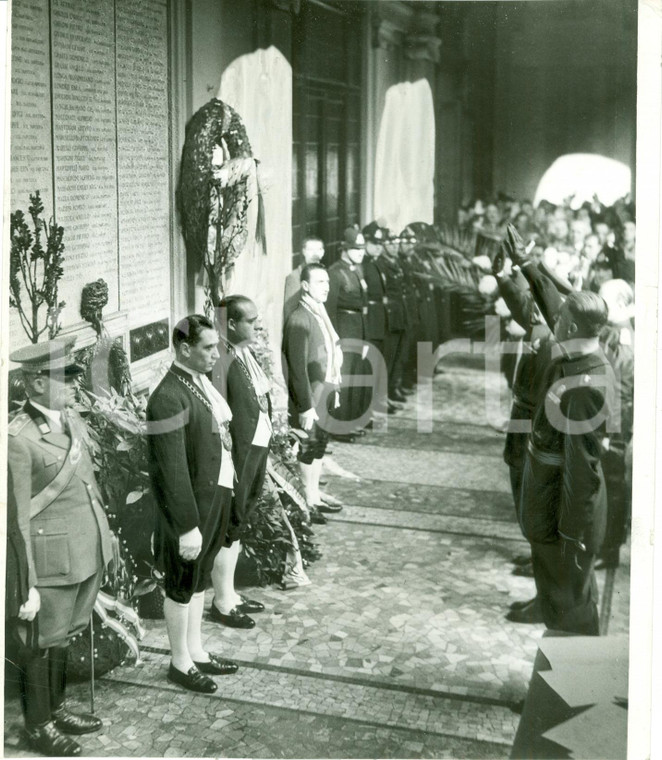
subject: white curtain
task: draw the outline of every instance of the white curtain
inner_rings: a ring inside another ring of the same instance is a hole
[[[227,294],[238,293],[248,296],[256,303],[263,322],[269,331],[276,371],[280,373],[280,351],[284,279],[291,270],[292,241],[291,236],[292,112],[292,76],[290,64],[275,47],[238,57],[223,73],[217,97],[232,106],[243,119],[254,155],[260,161],[258,173],[264,201],[267,256],[251,234],[244,250],[237,260],[227,283]],[[254,231],[257,212],[257,202],[251,202],[249,210],[249,230]]]
[[[394,85],[387,91],[380,126],[375,161],[374,219],[383,218],[390,229],[397,234],[409,223],[419,221],[432,223],[434,196],[435,129],[434,110],[432,93],[427,78],[412,82],[404,82]]]

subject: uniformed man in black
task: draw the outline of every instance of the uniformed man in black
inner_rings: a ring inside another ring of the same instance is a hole
[[[401,389],[405,346],[405,330],[407,326],[406,312],[404,298],[404,274],[398,258],[398,242],[387,242],[384,247],[384,251],[377,261],[377,266],[384,281],[387,301],[386,310],[386,327],[384,353],[388,375],[388,397],[391,402],[400,403],[404,402],[406,398]]]
[[[366,254],[362,266],[367,287],[368,299],[368,312],[366,320],[365,339],[375,350],[377,358],[365,371],[373,374],[373,385],[369,392],[373,410],[373,416],[382,414],[388,411],[386,366],[384,362],[384,349],[386,330],[386,311],[388,304],[385,279],[377,265],[377,261],[382,254],[388,231],[381,228],[375,221],[363,228],[363,233],[366,243]]]
[[[333,418],[344,424],[330,431],[336,439],[349,441],[366,425],[370,417],[367,413],[365,386],[363,382],[365,351],[366,321],[368,313],[368,300],[367,287],[361,265],[365,254],[365,239],[357,227],[348,227],[343,236],[341,258],[328,269],[330,290],[326,304],[326,311],[341,341],[343,356],[342,372],[343,380],[340,396],[340,407],[334,412]]]
[[[571,292],[558,309],[558,299],[548,298],[549,281],[528,257],[519,233],[509,224],[508,237],[510,259],[521,267],[543,316],[553,330],[557,345],[545,382],[546,392],[535,410],[524,466],[520,502],[520,525],[532,548],[534,576],[545,624],[549,628],[581,635],[599,635],[598,593],[594,570],[595,557],[604,540],[607,509],[605,481],[601,462],[603,440],[608,432],[614,389],[613,371],[599,345],[598,337],[607,320],[607,305],[599,295],[587,292]]]

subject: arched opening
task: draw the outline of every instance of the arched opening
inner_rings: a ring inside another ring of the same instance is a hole
[[[580,207],[585,201],[591,201],[596,194],[603,204],[609,206],[630,192],[632,179],[630,168],[622,162],[597,154],[576,153],[564,155],[554,161],[544,174],[538,185],[534,200],[536,206],[543,199],[559,205],[567,198],[572,196],[571,205],[575,209]]]

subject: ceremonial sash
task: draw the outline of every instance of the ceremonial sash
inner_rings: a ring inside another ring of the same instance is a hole
[[[70,449],[67,453],[63,466],[52,481],[43,489],[37,494],[31,498],[30,515],[30,519],[33,519],[45,509],[56,499],[61,495],[76,473],[81,462],[80,441],[74,438]]]

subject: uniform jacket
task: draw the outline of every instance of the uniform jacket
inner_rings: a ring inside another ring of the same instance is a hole
[[[290,413],[299,414],[318,406],[324,390],[328,356],[322,332],[316,318],[300,303],[286,323],[284,329],[282,349],[286,365],[283,369],[288,385]]]
[[[222,456],[230,454],[223,449],[220,435],[209,408],[176,377],[181,376],[195,386],[191,375],[173,364],[150,397],[147,406],[147,419],[152,428],[148,437],[151,481],[159,510],[156,525],[155,546],[162,537],[176,538],[198,527],[203,534],[205,526],[214,520],[210,514],[217,488]]]
[[[89,441],[86,427],[81,417],[73,410],[68,412],[72,435],[52,431],[45,417],[28,401],[8,426],[8,464],[12,475],[19,525],[24,538],[28,564],[28,586],[59,586],[80,583],[95,573],[112,558],[111,535],[102,504],[103,500],[97,485],[89,449]],[[74,474],[54,500],[34,518],[30,519],[31,500],[50,484],[65,465],[68,456],[71,462],[79,461]]]
[[[229,425],[233,443],[232,453],[237,472],[241,472],[243,463],[252,443],[258,423],[260,412],[256,391],[247,369],[241,360],[227,344],[222,343],[222,350],[221,357],[214,370],[214,378],[220,380],[220,388],[232,411],[233,417]],[[272,410],[270,397],[267,393],[268,413],[271,418]]]
[[[606,491],[601,462],[603,451],[602,443],[613,404],[614,382],[613,372],[602,352],[573,357],[559,356],[550,360],[543,383],[544,393],[534,413],[530,445],[524,468],[520,506],[520,521],[524,534],[530,541],[547,542],[563,538],[580,543],[592,554],[598,551],[604,539],[607,509]],[[561,300],[554,284],[535,267],[528,266],[523,270],[530,283],[534,297],[546,320],[553,324]]]
[[[548,541],[560,537],[583,543],[590,552],[597,552],[604,538],[607,505],[604,478],[601,463],[602,447],[613,391],[613,372],[602,356],[593,353],[570,359],[561,359],[552,366],[552,382],[534,417],[531,441],[537,456],[529,452],[523,475],[522,499],[523,525],[525,536],[532,541]],[[563,419],[573,422],[554,426],[550,418],[549,408],[559,410]],[[549,454],[558,456],[558,463],[546,463],[543,458]],[[599,424],[589,422],[601,416],[604,421]]]
[[[304,265],[300,265],[291,272],[285,279],[283,311],[283,325],[297,306],[300,298],[301,278],[301,272]]]
[[[14,493],[12,471],[8,467],[7,496],[7,543],[5,589],[5,620],[17,617],[20,607],[28,600],[29,584],[29,571],[25,541],[19,523],[16,499]]]
[[[346,338],[362,340],[365,336],[365,320],[368,304],[367,290],[361,268],[339,259],[328,269],[330,285],[329,294],[325,305],[329,317],[336,331],[341,339]]]
[[[377,259],[377,266],[382,276],[385,286],[386,296],[388,300],[386,312],[387,320],[387,329],[391,332],[396,332],[404,330],[406,326],[406,318],[403,298],[404,282],[404,274],[398,262],[383,255]]]
[[[381,341],[385,338],[386,320],[386,307],[387,301],[385,291],[385,284],[375,261],[366,255],[362,266],[367,287],[368,310],[365,322],[365,339],[369,341]]]

